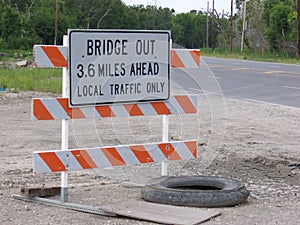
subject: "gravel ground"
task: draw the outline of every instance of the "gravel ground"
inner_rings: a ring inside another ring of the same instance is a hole
[[[244,204],[235,207],[221,208],[222,215],[204,223],[209,225],[222,224],[299,224],[300,218],[300,168],[294,165],[300,164],[300,109],[219,97],[221,96],[199,94],[199,115],[170,116],[170,140],[198,139],[198,145],[199,157],[194,160],[169,163],[169,175],[215,175],[238,179],[245,182],[250,194],[248,201]],[[23,92],[25,93],[0,93],[0,121],[1,125],[0,160],[0,224],[142,224],[154,224],[152,223],[120,217],[107,217],[89,214],[32,203],[24,202],[13,198],[13,194],[18,194],[22,186],[60,186],[60,174],[33,175],[32,155],[33,151],[59,149],[61,121],[51,121],[35,122],[31,120],[31,102],[33,97],[50,97],[45,93]],[[160,165],[133,166],[76,172],[69,173],[69,201],[98,207],[102,205],[119,202],[123,200],[134,199],[140,200],[140,189],[124,187],[124,182],[132,182],[144,185],[149,179],[160,176]],[[70,120],[69,143],[70,148],[153,142],[159,142],[161,138],[161,117],[144,117],[143,118],[92,120]]]

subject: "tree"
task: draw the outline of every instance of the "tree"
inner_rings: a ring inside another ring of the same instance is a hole
[[[171,29],[172,19],[172,13],[175,11],[168,9],[170,8],[164,8],[160,7],[158,8],[155,6],[149,6],[151,5],[144,7],[143,5],[140,5],[136,6],[130,7],[134,12],[135,17],[134,19],[136,22],[136,29],[157,30],[169,30]]]
[[[192,11],[188,13],[183,13],[174,15],[172,21],[172,36],[173,42],[182,46],[186,48],[199,48],[203,46],[205,46],[206,36],[206,32],[203,31],[206,29],[206,15],[201,12]]]
[[[2,8],[1,17],[1,29],[0,27],[1,32],[1,36],[3,40],[4,43],[6,43],[6,47],[9,48],[15,48],[14,44],[17,44],[16,40],[21,37],[20,26],[21,28],[21,19],[18,13],[15,8],[8,6],[10,5],[6,5]]]
[[[271,49],[276,52],[278,52],[281,50],[285,51],[285,53],[289,53],[287,51],[290,46],[289,45],[291,29],[289,21],[289,17],[292,13],[292,9],[288,6],[282,2],[275,4],[270,11],[268,23],[269,23],[269,25],[265,33],[265,36],[270,45]]]
[[[71,18],[71,23],[72,27],[88,29],[105,28],[117,28],[118,26],[122,26],[123,20],[123,14],[124,16],[126,11],[126,7],[121,0],[84,0],[86,1],[78,0],[65,0],[65,7],[66,15]]]
[[[187,48],[199,48],[205,46],[206,38],[206,18],[212,24],[212,13],[207,14],[200,11],[193,10],[188,13],[184,13],[176,14],[173,9],[154,6],[148,6],[140,5],[128,6],[124,4],[122,0],[58,0],[59,5],[58,26],[58,37],[57,44],[62,44],[63,35],[66,34],[68,29],[135,29],[158,30],[171,30],[173,42]],[[258,46],[268,49],[276,54],[281,53],[288,55],[295,55],[297,51],[297,7],[296,0],[249,0],[247,4],[247,27],[245,35],[245,43],[248,48],[256,51]],[[32,49],[33,44],[53,44],[55,27],[55,0],[2,0],[0,3],[0,48],[19,49]],[[211,46],[213,36],[216,41],[215,46],[219,48],[229,48],[229,30],[230,18],[228,15],[222,16],[215,11],[214,18],[215,23],[214,34],[210,36],[209,43]],[[238,46],[241,41],[237,39],[241,36],[242,26],[241,11],[242,3],[246,0],[235,0],[236,6],[239,11],[233,17],[233,45]],[[209,26],[209,33],[211,34],[211,26]]]
[[[267,28],[265,21],[263,18],[263,12],[264,8],[263,6],[263,2],[259,0],[252,0],[247,3],[247,21],[246,42],[245,40],[246,44],[253,52],[255,52],[257,47],[259,47],[262,55],[264,54],[264,51],[267,43],[266,42],[264,35],[264,33]]]

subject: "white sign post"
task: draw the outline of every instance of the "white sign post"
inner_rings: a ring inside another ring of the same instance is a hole
[[[167,100],[170,95],[169,81],[170,75],[170,32],[166,31],[144,31],[122,30],[69,30],[69,57],[70,91],[70,106],[73,107],[103,104],[144,101]]]

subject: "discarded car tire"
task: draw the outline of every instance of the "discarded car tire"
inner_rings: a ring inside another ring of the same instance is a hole
[[[243,203],[247,200],[249,193],[242,182],[233,179],[210,176],[180,176],[176,177],[168,176],[162,176],[151,181],[141,189],[142,198],[148,201],[157,203],[181,206],[204,207],[221,207],[232,206]]]

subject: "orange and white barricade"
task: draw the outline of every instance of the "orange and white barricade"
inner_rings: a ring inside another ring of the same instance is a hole
[[[60,150],[47,151],[36,151],[33,153],[34,157],[34,171],[36,174],[43,173],[61,173],[61,203],[51,201],[51,205],[67,206],[62,203],[67,202],[68,190],[67,173],[71,171],[78,171],[88,169],[94,169],[118,166],[134,165],[141,164],[162,162],[162,175],[167,175],[167,166],[166,162],[169,160],[187,160],[197,158],[197,140],[169,141],[168,132],[168,116],[179,114],[193,114],[198,113],[197,96],[189,95],[184,95],[172,96],[166,101],[157,101],[130,103],[113,104],[78,107],[70,107],[67,91],[67,80],[69,59],[68,56],[68,36],[64,36],[64,46],[54,46],[34,45],[35,59],[35,67],[41,67],[54,68],[56,67],[63,68],[63,89],[61,98],[41,98],[33,99],[32,110],[32,119],[40,121],[51,120],[62,120],[62,142]],[[161,143],[152,143],[129,145],[88,148],[72,149],[68,149],[68,121],[72,119],[100,119],[120,117],[151,116],[163,116],[162,139]],[[200,68],[200,50],[180,49],[171,49],[170,65],[173,69],[184,68]],[[71,208],[83,208],[72,205]],[[39,203],[44,200],[38,199]]]
[[[136,165],[141,164],[162,162],[168,160],[174,161],[177,160],[189,160],[197,157],[196,140],[190,141],[176,141],[165,143],[159,143],[135,145],[126,145],[110,147],[105,147],[82,149],[63,150],[51,151],[44,151],[34,152],[34,173],[53,173],[71,171],[78,171],[88,169],[97,169],[117,166]]]

